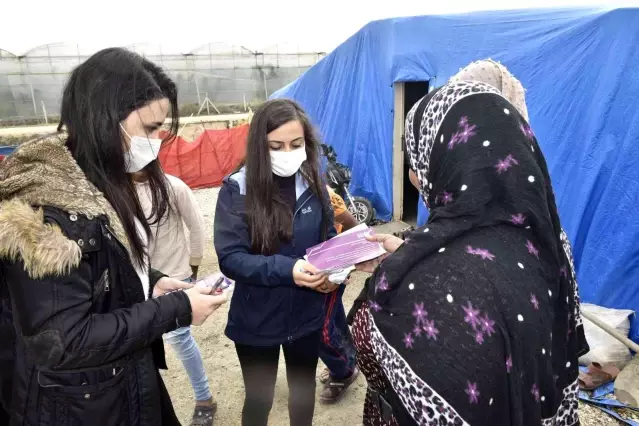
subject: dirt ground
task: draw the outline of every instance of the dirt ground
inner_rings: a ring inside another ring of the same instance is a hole
[[[202,327],[193,327],[193,333],[199,345],[209,379],[213,395],[218,404],[218,410],[215,421],[217,425],[230,426],[240,425],[240,419],[244,394],[241,372],[233,344],[224,334],[228,310],[228,306],[224,306],[213,314]],[[338,405],[325,406],[318,403],[315,412],[314,425],[319,426],[361,425],[363,403],[366,387],[365,378],[361,375]],[[189,425],[193,407],[193,393],[187,377],[180,363],[174,356],[171,349],[167,347],[167,359],[169,370],[163,373],[170,394],[181,422],[185,425]],[[212,242],[213,219],[218,190],[214,189],[196,191],[196,197],[204,213],[209,233],[205,258],[200,270],[200,276],[205,276],[218,270],[218,265]],[[270,417],[269,425],[278,426],[288,425],[287,396],[288,392],[282,355],[280,362],[274,402]],[[621,425],[618,421],[594,408],[582,406],[580,410],[582,426],[594,426]],[[344,304],[348,309],[359,292],[365,278],[363,274],[355,274],[354,278],[345,293]],[[318,373],[323,367],[320,362]]]

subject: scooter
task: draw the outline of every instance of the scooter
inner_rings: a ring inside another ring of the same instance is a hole
[[[363,224],[370,225],[373,221],[375,217],[375,211],[370,201],[364,197],[354,196],[349,192],[349,186],[351,179],[351,171],[346,165],[342,164],[337,161],[337,155],[333,147],[325,144],[321,144],[322,154],[326,157],[327,161],[326,175],[329,186],[338,194],[343,198],[348,209],[358,223]]]

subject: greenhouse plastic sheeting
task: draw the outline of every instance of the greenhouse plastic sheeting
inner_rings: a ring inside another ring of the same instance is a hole
[[[325,141],[335,147],[339,159],[352,168],[354,194],[370,197],[382,219],[390,219],[392,205],[393,82],[430,81],[432,86],[439,86],[471,61],[490,57],[505,64],[527,89],[527,101],[532,125],[548,160],[563,224],[572,240],[583,300],[609,307],[639,309],[639,117],[639,30],[639,9],[599,11],[581,9],[491,12],[451,16],[431,16],[393,19],[371,22],[294,82],[277,92],[273,97],[290,97],[300,102],[318,126]],[[636,320],[633,338],[639,337]]]
[[[229,129],[221,130],[206,129],[195,141],[189,142],[180,137],[176,138],[162,147],[159,155],[159,159],[165,172],[179,178],[192,188],[207,188],[221,185],[223,178],[237,168],[245,156],[248,131],[248,124]]]

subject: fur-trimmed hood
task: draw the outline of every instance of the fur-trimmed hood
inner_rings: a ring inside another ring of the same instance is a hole
[[[53,274],[60,275],[79,265],[81,258],[81,251],[77,243],[66,238],[58,227],[44,223],[42,210],[38,207],[47,206],[58,208],[72,214],[81,214],[90,218],[102,215],[106,215],[115,234],[126,245],[128,240],[116,212],[100,191],[88,180],[65,145],[66,134],[55,134],[23,144],[0,164],[0,259],[15,259],[19,256],[24,261],[26,269],[33,278],[39,278]]]

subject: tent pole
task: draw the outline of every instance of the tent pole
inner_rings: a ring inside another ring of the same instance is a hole
[[[393,140],[392,173],[392,196],[393,204],[392,208],[393,212],[392,217],[394,221],[400,221],[403,217],[404,160],[402,149],[402,137],[404,133],[404,96],[405,84],[402,82],[397,82],[393,84],[394,96]]]

